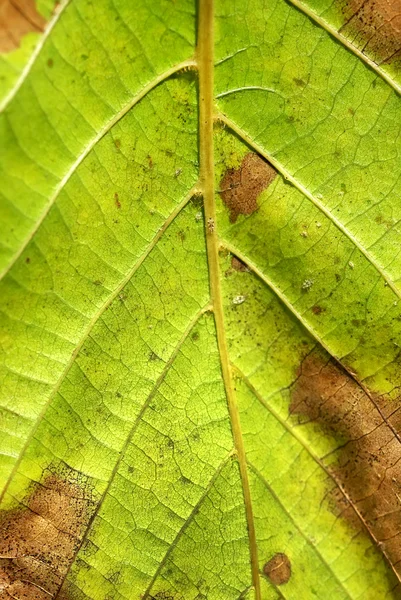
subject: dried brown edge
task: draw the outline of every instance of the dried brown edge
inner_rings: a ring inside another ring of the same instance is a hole
[[[338,41],[342,45],[359,58],[371,69],[397,92],[397,94],[401,95],[401,85],[363,52],[354,46],[345,36],[340,33],[326,21],[316,13],[305,5],[301,0],[287,0],[286,1],[308,17]]]
[[[227,399],[235,448],[237,453],[239,467],[242,484],[248,532],[252,579],[255,591],[255,600],[262,600],[260,585],[257,544],[245,450],[230,364],[225,333],[222,293],[220,281],[221,277],[219,261],[219,242],[215,225],[216,221],[214,159],[214,0],[198,0],[198,38],[197,57],[199,77],[199,128],[200,150],[200,181],[204,202],[206,233],[206,243],[209,271],[209,278],[211,298],[214,313],[222,373]]]
[[[335,357],[316,331],[303,319],[301,315],[287,299],[281,291],[246,257],[228,242],[222,241],[221,246],[244,263],[253,274],[272,291],[297,320],[311,335],[318,345],[326,351],[329,357],[339,364],[344,371],[355,384],[359,386],[378,411],[384,422],[391,430],[396,438],[401,441],[400,436],[385,416],[370,391],[363,382],[359,381],[354,373],[342,363],[341,359]],[[256,389],[245,375],[236,365],[231,365],[232,370],[242,379],[255,396],[261,403],[286,429],[294,438],[298,440],[311,456],[324,471],[335,483],[347,503],[354,512],[357,518],[362,524],[365,530],[372,540],[374,544],[382,553],[398,581],[401,581],[400,575],[397,571],[391,559],[388,555],[380,542],[376,537],[361,513],[355,505],[345,489],[341,485],[336,477],[327,468],[319,457],[313,452],[287,423],[265,402]]]
[[[7,54],[19,48],[24,37],[28,34],[34,32],[43,32],[45,28],[46,22],[45,18],[38,12],[35,0],[24,0],[22,3],[17,0],[2,0],[0,4],[0,54]]]
[[[23,501],[15,507],[2,511],[0,515],[0,588],[5,594],[4,598],[25,598],[29,600],[45,600],[57,594],[75,553],[75,549],[80,543],[96,505],[96,496],[89,478],[64,465],[56,466],[52,465],[44,472],[42,482],[32,482]]]
[[[71,0],[62,0],[57,3],[54,9],[53,16],[48,22],[43,33],[30,58],[23,69],[19,77],[14,85],[0,103],[0,113],[4,111],[7,106],[15,96],[29,73],[42,49],[45,42],[58,20],[60,16]]]
[[[213,286],[212,280],[216,277],[211,273],[215,270],[211,266],[215,261],[213,263],[209,262],[209,267],[211,274],[211,287],[215,292],[214,305],[214,309],[216,322],[216,326],[218,334],[219,342],[220,354],[226,355],[227,359],[225,362],[222,357],[222,365],[223,375],[224,377],[224,372],[228,370],[228,374],[230,369],[228,358],[228,354],[225,339],[223,318],[222,307],[221,303],[221,320],[216,316],[216,312],[220,312],[217,308],[218,302],[215,302],[219,295],[221,301],[221,292],[219,289],[219,283],[217,286]],[[360,58],[363,60],[381,76],[387,80],[386,78],[380,69],[375,68],[375,63],[370,64],[369,59],[352,46],[349,46],[347,40],[337,33],[334,29],[332,31],[330,28],[325,22],[319,23],[319,17],[313,13],[314,14],[308,14],[308,12],[303,5],[295,0],[289,0],[291,3],[324,27],[329,33],[333,35],[337,38],[348,47],[353,52],[359,56],[361,54]],[[214,189],[212,194],[207,193],[210,187],[206,184],[204,187],[205,209],[206,215],[206,220],[210,218],[214,219],[214,216],[208,217],[208,215],[215,215],[214,204]],[[212,12],[211,24],[213,20],[213,8],[209,9],[213,4],[213,0],[203,0],[200,4],[201,8],[199,18],[199,23],[200,31],[208,31],[207,27],[202,26],[202,22],[204,18],[202,20],[202,12],[204,16],[204,14],[208,12]],[[234,395],[232,388],[231,374],[230,379],[228,385],[225,377],[225,381],[227,390],[227,394],[229,397],[230,411],[234,408],[237,413],[235,417],[231,416],[233,421],[238,420],[238,427],[240,428],[238,416],[238,410],[236,406],[236,400],[232,398]],[[212,238],[214,243],[212,244],[208,243],[208,252],[209,260],[210,262],[210,255],[216,254],[218,259],[218,249],[217,235],[215,231],[213,236],[210,231],[207,234],[207,240]],[[202,181],[205,183],[212,180],[212,188],[214,188],[214,179],[211,175],[213,174],[213,147],[212,143],[213,135],[213,124],[211,127],[211,134],[209,146],[211,148],[212,162],[211,160],[212,169],[207,169],[208,176]],[[208,119],[204,119],[204,126],[205,130],[209,129],[209,124],[213,122],[213,109],[212,107],[211,116],[208,123]],[[360,382],[356,380],[353,373],[346,369],[348,373],[366,392],[372,400],[374,402],[369,393],[365,388]],[[213,202],[212,207],[208,206],[209,210],[207,211],[207,197],[213,197]],[[245,469],[246,479],[248,479],[245,461],[244,464],[243,469],[241,469],[241,459],[240,464],[241,473],[243,476],[242,470]],[[239,432],[237,432],[237,436],[240,435],[241,439],[240,446],[244,447],[243,446],[242,435],[239,428]],[[258,576],[256,580],[258,584],[255,583],[256,593],[259,587],[259,578]],[[202,115],[202,106],[204,98],[201,97],[200,106],[200,112]],[[201,152],[201,172],[202,170],[202,162],[207,164],[208,161],[202,161],[202,150]],[[249,266],[249,263],[242,257],[240,260]],[[199,39],[200,37],[199,49],[202,45],[201,40],[202,36],[200,34]],[[219,276],[219,268],[217,263],[217,270],[216,272],[218,278]],[[250,501],[249,484],[248,482],[246,486],[248,488],[249,498]],[[394,87],[393,80],[390,79],[389,83]],[[211,93],[211,106],[213,106],[213,97]],[[210,246],[214,246],[216,251],[211,250]],[[396,87],[396,91],[400,92],[401,88]],[[304,322],[301,317],[300,322],[305,326]],[[201,72],[202,70],[199,66],[200,76],[201,80]],[[252,510],[251,504],[249,505],[250,512]],[[324,347],[324,346],[320,340],[318,340],[320,344]],[[315,338],[316,338],[316,333],[312,332]],[[386,423],[387,421],[383,415],[383,419]],[[236,436],[236,432],[234,430],[234,439]],[[252,517],[252,526],[254,530],[253,520]],[[221,323],[221,327],[218,326],[217,323]],[[257,594],[257,598],[260,598],[260,591],[258,596]],[[201,148],[202,146],[202,134],[201,137]],[[233,423],[233,430],[235,429],[234,422]],[[201,50],[199,53],[199,58],[201,55]],[[211,72],[214,70],[212,65]],[[201,96],[202,94],[202,85],[201,87]],[[210,78],[212,82],[212,74]],[[273,291],[277,293],[277,289]],[[193,64],[188,65],[193,67]],[[230,403],[230,396],[232,401]],[[254,560],[252,565],[254,567]],[[290,307],[293,313],[292,307]],[[314,460],[317,460],[316,456]],[[231,392],[229,391],[231,387]],[[392,426],[389,424],[390,428]],[[202,127],[199,128],[202,130]],[[216,261],[218,264],[218,260]],[[226,367],[223,365],[227,365]],[[394,432],[398,436],[399,435]],[[361,518],[359,514],[359,518]],[[201,123],[202,125],[202,118]],[[237,451],[238,453],[238,446]],[[249,527],[249,520],[248,525]],[[257,559],[256,564],[257,566]],[[244,492],[245,495],[245,489]]]
[[[395,568],[400,573],[401,507],[400,502],[401,480],[401,444],[361,386],[346,373],[339,363],[322,351],[321,345],[317,345],[301,361],[296,378],[289,389],[291,399],[289,413],[298,419],[298,424],[313,424],[335,440],[335,446],[321,458],[323,462],[329,461],[328,468],[333,471],[339,486],[345,490],[366,521],[370,530],[378,540],[381,549],[385,550]],[[337,487],[327,494],[333,509],[361,530],[361,526],[349,506],[345,505]],[[396,424],[400,422],[400,405],[397,401],[394,411],[394,402],[383,397],[378,399],[395,419]]]

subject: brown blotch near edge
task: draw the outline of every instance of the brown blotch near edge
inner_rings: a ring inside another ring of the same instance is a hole
[[[401,430],[401,412],[399,403],[370,395],[335,361],[315,351],[304,360],[299,371],[299,375],[291,391],[290,413],[299,415],[299,422],[315,422],[337,439],[336,461],[326,465],[338,486],[329,495],[334,511],[340,513],[360,529],[365,526],[398,574],[401,575],[401,445],[397,432]]]
[[[225,205],[228,209],[230,214],[230,222],[235,223],[239,215],[250,215],[258,209],[257,199],[263,190],[267,188],[273,181],[277,174],[273,167],[270,165],[258,155],[251,152],[246,155],[238,169],[228,169],[225,173],[220,183],[220,194]]]
[[[241,260],[234,256],[232,256],[231,261],[231,268],[236,271],[241,272],[249,272],[248,268]]]
[[[263,572],[274,585],[282,585],[288,582],[291,576],[291,563],[289,559],[286,554],[282,553],[277,553],[263,566]]]
[[[46,22],[44,18],[38,13],[35,0],[1,0],[0,5],[0,52],[5,53],[9,52],[19,47],[22,39],[25,35],[31,32],[43,32]]]
[[[48,470],[41,483],[35,484],[25,502],[17,508],[0,512],[0,597],[5,599],[24,600],[48,600],[56,596],[79,547],[96,505],[88,480],[76,472],[66,468],[61,472]]]
[[[378,64],[390,63],[401,57],[401,0],[337,0],[344,15],[345,22],[339,32],[350,38],[353,43]]]

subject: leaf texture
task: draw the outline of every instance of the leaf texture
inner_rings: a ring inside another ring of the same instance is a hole
[[[399,407],[401,324],[400,153],[399,38],[397,8],[375,0],[363,3],[319,0],[173,1],[71,0],[56,6],[41,1],[35,8],[47,22],[36,38],[22,37],[20,48],[2,50],[0,71],[4,86],[1,116],[0,385],[0,598],[19,600],[141,600],[348,600],[401,599],[401,448]],[[18,64],[11,77],[4,65]]]

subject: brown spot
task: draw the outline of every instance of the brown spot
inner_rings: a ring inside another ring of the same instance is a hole
[[[401,430],[400,405],[369,394],[335,361],[315,352],[306,358],[302,364],[297,380],[292,390],[291,413],[298,415],[301,422],[316,422],[325,430],[333,435],[338,441],[335,453],[337,460],[334,467],[331,459],[327,464],[327,468],[338,485],[330,497],[344,517],[351,517],[354,524],[359,520],[359,528],[363,524],[382,550],[396,571],[401,575],[401,443],[397,432]]]
[[[30,264],[31,260],[30,257],[28,257],[25,259],[25,263],[27,264]]]
[[[118,209],[122,208],[121,207],[121,203],[119,199],[119,194],[116,192],[114,195],[115,204]]]
[[[153,167],[153,161],[151,156],[149,154],[147,157],[149,168],[150,169],[154,168]]]
[[[249,272],[249,270],[247,266],[239,259],[237,257],[233,256],[231,260],[231,268],[236,271],[243,272]]]
[[[22,39],[25,35],[31,32],[43,32],[46,23],[45,19],[37,12],[35,0],[1,0],[0,5],[0,52],[5,53],[9,52],[19,47]]]
[[[95,502],[87,479],[76,472],[65,468],[62,474],[49,470],[41,483],[35,484],[27,500],[17,508],[3,511],[0,514],[0,597],[9,600],[48,600],[55,597],[59,590],[78,549],[95,507]]]
[[[273,167],[266,162],[258,155],[254,153],[248,153],[244,158],[239,169],[228,169],[221,180],[220,187],[220,192],[222,199],[230,214],[230,222],[235,223],[239,215],[250,215],[258,209],[257,200],[262,191],[268,187],[273,181],[277,174]]]
[[[54,63],[53,59],[49,58],[47,61],[47,66],[50,68],[52,68],[54,64]]]
[[[119,150],[121,147],[121,140],[119,139],[115,139],[114,142],[115,147]]]
[[[264,566],[263,571],[264,573],[274,585],[282,585],[288,582],[291,576],[291,563],[289,559],[286,554],[282,553],[276,553]]]
[[[318,315],[322,313],[324,309],[321,307],[317,305],[316,305],[312,307],[312,310],[313,314]]]
[[[346,22],[339,31],[354,41],[355,45],[379,64],[390,63],[399,58],[401,53],[401,0],[338,0]]]

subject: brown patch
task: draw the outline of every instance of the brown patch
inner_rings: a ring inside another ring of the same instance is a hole
[[[327,467],[339,486],[330,497],[339,510],[346,517],[351,516],[354,524],[358,519],[360,528],[362,521],[397,573],[401,574],[401,443],[397,433],[401,428],[399,404],[370,396],[338,363],[317,353],[311,353],[302,364],[299,376],[292,390],[291,413],[298,414],[301,422],[315,421],[338,439],[336,454],[337,460],[336,465]]]
[[[236,271],[243,272],[249,272],[249,270],[247,266],[239,259],[237,257],[233,256],[231,260],[231,268]]]
[[[119,199],[119,194],[116,192],[114,195],[115,204],[118,209],[122,208],[121,207],[121,203]]]
[[[30,32],[43,32],[46,23],[45,19],[37,12],[35,0],[0,0],[0,52],[5,53],[9,52],[19,47],[23,37]]]
[[[268,187],[273,181],[277,174],[273,167],[266,162],[258,155],[254,153],[248,153],[244,158],[239,169],[228,169],[221,180],[220,187],[220,192],[222,199],[230,214],[230,222],[235,223],[239,215],[250,215],[258,209],[257,200],[262,191]]]
[[[351,38],[355,45],[379,64],[392,62],[401,56],[401,0],[340,0],[340,6],[345,18],[345,22],[340,31],[346,36]]]
[[[9,600],[48,600],[57,594],[72,562],[95,508],[95,503],[87,480],[72,470],[65,470],[62,476],[49,470],[42,483],[36,484],[23,506],[13,509],[0,512],[0,597]]]
[[[288,582],[291,576],[291,563],[289,559],[286,554],[282,553],[276,553],[264,566],[263,571],[264,573],[274,585],[282,585]]]
[[[150,600],[182,600],[184,599],[180,596],[175,596],[170,594],[172,593],[168,591],[159,591],[155,596],[151,595],[149,596]]]
[[[320,315],[323,311],[324,309],[318,305],[314,305],[312,308],[312,310],[313,314],[318,315]]]

